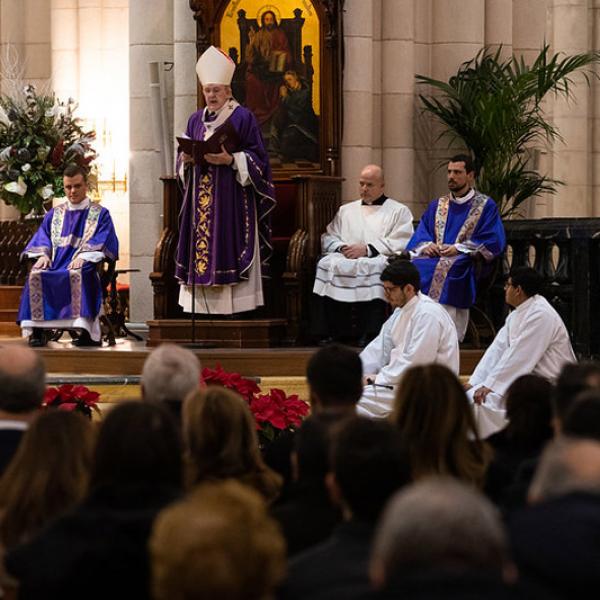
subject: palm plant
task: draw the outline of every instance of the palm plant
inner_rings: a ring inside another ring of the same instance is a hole
[[[462,64],[457,73],[446,82],[420,75],[416,75],[417,83],[432,86],[438,93],[431,96],[419,95],[424,111],[432,114],[444,126],[439,138],[446,138],[450,145],[461,144],[470,151],[474,159],[478,175],[478,189],[496,200],[503,218],[515,213],[524,201],[543,192],[555,193],[561,182],[539,173],[531,167],[534,154],[543,145],[562,139],[557,129],[545,119],[542,101],[549,92],[567,99],[572,98],[573,74],[581,72],[589,86],[591,76],[598,76],[587,68],[600,60],[600,52],[591,52],[568,56],[550,54],[549,46],[545,45],[531,66],[521,57],[502,58],[502,47],[493,52],[487,48],[482,49],[474,58]]]

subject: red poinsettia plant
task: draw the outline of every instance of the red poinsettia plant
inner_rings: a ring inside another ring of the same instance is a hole
[[[102,414],[98,406],[99,393],[90,390],[86,387],[81,385],[64,384],[58,387],[48,387],[45,392],[42,408],[52,408],[67,411],[76,411],[81,413],[91,419],[93,413]]]
[[[202,369],[202,380],[205,385],[221,385],[238,393],[246,400],[255,419],[260,443],[262,448],[278,437],[282,432],[293,430],[300,426],[304,418],[308,415],[309,405],[295,394],[287,396],[282,389],[272,389],[267,393],[263,393],[259,385],[251,379],[245,378],[238,373],[232,373],[225,371],[218,362],[214,369],[206,368]]]

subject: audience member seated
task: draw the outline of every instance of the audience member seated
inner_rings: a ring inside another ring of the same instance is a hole
[[[263,499],[257,492],[233,480],[204,483],[195,488],[186,498],[165,509],[156,519],[149,545],[152,565],[152,596],[154,600],[198,599],[259,600],[273,597],[274,590],[285,574],[285,544],[274,522],[268,517]]]
[[[562,427],[562,433],[571,438],[580,438],[591,439],[600,442],[600,392],[596,390],[589,390],[581,393],[576,397],[573,405],[566,414]]]
[[[87,600],[104,600],[117,597],[142,599],[149,598],[150,571],[146,546],[154,518],[161,509],[178,497],[181,489],[181,447],[174,419],[165,407],[151,403],[127,402],[112,409],[102,421],[93,460],[89,494],[80,506],[55,521],[37,536],[7,554],[5,564],[8,574],[20,582],[19,598],[48,600],[83,597]],[[80,452],[79,448],[71,447],[70,452]]]
[[[313,334],[324,342],[348,340],[353,307],[356,312],[360,346],[364,346],[377,335],[386,317],[385,296],[380,277],[389,257],[399,253],[404,249],[413,232],[412,213],[404,204],[385,196],[383,169],[376,165],[367,165],[361,171],[359,181],[361,199],[342,205],[322,237],[322,251],[324,255],[317,264],[313,296],[312,323]]]
[[[107,258],[113,261],[118,260],[118,242],[110,214],[107,209],[91,201],[87,194],[87,171],[76,165],[69,165],[64,172],[63,182],[67,201],[51,209],[45,216],[41,226],[27,245],[22,254],[30,258],[37,258],[24,287],[17,319],[24,336],[29,336],[30,346],[45,346],[47,339],[45,331],[49,329],[77,329],[81,331],[80,337],[73,344],[77,346],[101,346],[101,331],[99,318],[102,310],[103,294],[96,264]]]
[[[560,435],[567,415],[579,394],[587,390],[600,391],[600,364],[593,362],[584,362],[580,363],[569,363],[564,366],[556,382],[554,393],[551,398],[552,404],[552,423],[555,436]],[[507,489],[503,499],[503,509],[510,510],[525,506],[530,485],[539,461],[539,456],[522,462],[512,485]]]
[[[394,428],[386,422],[354,417],[340,424],[332,439],[331,458],[331,471],[327,480],[332,496],[341,507],[344,521],[328,540],[300,554],[290,562],[288,581],[282,593],[283,598],[318,600],[322,599],[341,598],[348,600],[361,597],[370,589],[368,565],[372,537],[376,522],[387,501],[393,493],[409,481],[405,454],[401,440]]]
[[[341,513],[332,503],[325,482],[325,478],[328,471],[329,443],[329,434],[333,422],[325,420],[320,414],[315,414],[304,421],[294,438],[294,449],[292,454],[293,470],[293,484],[287,502],[278,504],[272,511],[273,517],[279,522],[287,544],[287,552],[290,557],[328,538],[341,519]]]
[[[478,487],[482,486],[491,455],[489,447],[481,441],[476,430],[473,412],[458,378],[446,366],[435,364],[410,368],[406,371],[400,383],[395,400],[394,410],[390,418],[408,449],[408,458],[413,479],[417,480],[434,475],[449,475]]]
[[[46,372],[44,363],[41,357],[28,347],[12,345],[10,346],[0,346],[0,477],[16,451],[20,441],[31,420],[36,416],[42,403],[46,385]]]
[[[36,535],[54,519],[66,513],[82,500],[86,493],[89,480],[94,441],[94,431],[90,421],[78,413],[50,409],[39,413],[25,433],[17,451],[0,481],[0,573],[2,568],[4,550],[25,542]],[[0,586],[9,588],[9,583],[2,577]]]
[[[463,340],[468,324],[470,307],[476,302],[477,278],[487,271],[478,267],[483,263],[488,262],[501,255],[506,245],[503,223],[494,200],[477,191],[473,186],[475,171],[473,160],[468,155],[460,154],[449,159],[447,171],[449,194],[431,202],[422,217],[416,231],[407,246],[421,275],[423,292],[446,308],[455,323],[459,340]]]
[[[567,330],[560,316],[545,298],[540,295],[543,281],[541,275],[529,267],[517,267],[511,271],[505,285],[505,302],[516,309],[507,318],[505,323],[473,372],[466,387],[470,398],[476,405],[477,422],[480,434],[485,437],[504,427],[506,423],[505,393],[511,383],[519,376],[529,373],[543,377],[554,383],[564,365],[576,361]]]
[[[192,351],[174,344],[164,343],[153,350],[146,359],[143,366],[141,378],[141,392],[143,401],[163,403],[171,410],[178,422],[180,422],[183,402],[188,395],[199,388],[201,375],[201,365],[199,360]]]
[[[255,423],[247,403],[237,393],[219,386],[209,386],[193,393],[184,401],[183,414],[184,444],[187,463],[186,484],[190,487],[206,481],[229,479],[235,479],[255,489],[270,503],[277,499],[282,483],[281,477],[264,464],[260,453]]]
[[[590,440],[572,440],[563,437],[551,443],[543,453],[529,492],[530,506],[514,514],[509,523],[509,531],[514,559],[522,576],[545,585],[556,595],[565,599],[594,597],[600,586],[600,571],[598,567],[600,552],[600,443]]]
[[[379,524],[374,542],[370,571],[373,584],[380,591],[374,598],[394,598],[415,600],[529,598],[535,597],[526,593],[518,597],[512,588],[516,577],[516,571],[510,559],[507,537],[498,513],[489,501],[470,487],[451,478],[437,477],[416,483],[395,495],[389,503]]]
[[[306,373],[312,415],[318,415],[325,421],[336,421],[349,415],[355,415],[356,405],[362,393],[362,364],[357,354],[353,349],[337,344],[331,344],[314,352],[308,362]],[[284,486],[278,502],[287,501],[292,478],[291,461],[294,433],[285,431],[265,450],[265,463],[284,477]]]
[[[487,496],[502,507],[504,493],[513,483],[520,466],[525,461],[537,459],[546,443],[553,438],[551,397],[553,393],[553,384],[538,375],[522,375],[511,384],[506,393],[506,414],[508,423],[505,428],[491,435],[486,441],[494,449],[494,457],[487,471],[485,489]]]
[[[458,375],[459,371],[459,350],[456,329],[448,313],[438,304],[420,292],[420,276],[415,266],[405,259],[399,258],[389,263],[381,275],[388,301],[395,310],[383,326],[379,335],[363,351],[360,356],[363,366],[365,388],[357,410],[360,415],[377,418],[386,418],[392,409],[396,387],[406,370],[413,365],[436,363],[444,364]]]

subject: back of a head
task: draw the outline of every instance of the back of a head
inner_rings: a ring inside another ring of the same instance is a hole
[[[433,477],[418,482],[397,493],[389,503],[380,521],[374,542],[372,560],[372,574],[378,574],[379,584],[410,574],[432,570],[460,573],[470,571],[479,572],[483,570],[501,572],[508,559],[508,544],[499,513],[489,500],[469,486],[451,478]]]
[[[37,409],[41,406],[46,386],[46,372],[44,363],[40,355],[30,348],[23,346],[14,346],[12,347],[0,347],[0,411],[17,414],[27,413]]]
[[[420,275],[417,269],[407,257],[403,256],[398,256],[390,259],[380,276],[381,281],[388,281],[397,286],[413,285],[415,293],[420,291]]]
[[[596,494],[600,494],[600,443],[590,439],[572,439],[565,437],[560,437],[547,445],[542,455],[529,490],[528,497],[530,503],[534,503],[544,501],[578,491],[590,492]]]
[[[585,438],[594,440],[600,442],[600,392],[596,390],[588,390],[577,395],[573,404],[568,411],[563,422],[562,433],[567,436],[573,438]]]
[[[280,485],[280,478],[265,466],[260,453],[255,423],[250,410],[244,399],[237,393],[220,386],[209,386],[190,395],[185,401],[183,415],[184,443],[189,465],[188,481],[191,485],[209,479],[236,478],[250,482],[263,492],[266,497],[274,497],[278,492]]]
[[[585,390],[590,389],[600,390],[600,364],[595,362],[587,361],[579,363],[569,363],[564,366],[557,380],[553,400],[553,410],[555,419],[561,424],[574,401],[577,395]]]
[[[487,457],[484,445],[479,440],[472,411],[463,388],[455,374],[440,363],[412,367],[404,373],[397,390],[391,421],[398,429],[403,440],[407,444],[412,474],[415,479],[425,476],[450,474],[462,480],[479,484],[483,479]]]
[[[330,432],[335,422],[323,419],[316,415],[311,415],[304,421],[294,436],[294,450],[298,472],[298,481],[304,483],[313,483],[319,485],[324,485],[324,480],[329,468],[329,454]]]
[[[257,493],[242,484],[231,480],[201,484],[182,501],[164,510],[157,518],[149,544],[152,567],[152,583],[153,597],[157,600],[188,600],[206,598],[218,598],[222,600],[257,600],[270,597],[276,586],[283,578],[285,570],[285,543],[275,523],[268,515],[264,503]]]
[[[361,396],[363,388],[362,383],[362,363],[357,353],[353,350],[345,346],[337,344],[332,344],[319,350],[312,355],[308,363],[306,374],[312,397],[316,400],[320,408],[340,408],[344,407],[353,408],[357,403]]]
[[[533,447],[538,446],[551,438],[553,434],[551,423],[552,419],[552,409],[551,400],[554,389],[552,384],[547,380],[539,376],[528,374],[517,378],[509,387],[505,395],[506,409],[506,416],[509,422],[506,431],[511,443]]]
[[[389,497],[398,489],[409,481],[408,466],[405,451],[397,431],[386,421],[378,421],[360,417],[352,417],[340,423],[332,432],[332,437],[330,457],[331,469],[344,500],[351,511],[354,519],[364,521],[373,522],[377,519]]]
[[[0,481],[0,505],[4,516],[0,523],[0,535],[5,546],[9,546],[28,535],[32,535],[50,520],[67,511],[84,497],[88,486],[95,437],[93,427],[89,420],[77,413],[48,409],[36,416],[25,433],[16,453]]]
[[[543,278],[534,268],[523,266],[512,268],[509,275],[514,288],[520,286],[527,297],[531,297],[542,292]]]
[[[181,445],[176,423],[168,409],[158,403],[126,402],[111,410],[104,419],[100,428],[94,459],[91,487],[106,486],[127,486],[131,485],[180,487],[182,478]]]
[[[187,395],[199,387],[201,370],[200,362],[190,350],[174,344],[162,344],[150,353],[144,363],[141,381],[144,401],[167,402],[183,402]]]

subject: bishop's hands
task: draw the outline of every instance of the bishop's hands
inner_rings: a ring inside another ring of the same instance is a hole
[[[48,256],[44,255],[41,255],[34,264],[32,268],[32,270],[47,270],[51,265],[51,260]]]
[[[368,250],[367,245],[363,244],[349,244],[341,247],[340,251],[346,258],[351,259],[356,259],[368,256]]]
[[[426,246],[422,249],[421,254],[425,256],[432,257],[438,256],[445,257],[449,257],[458,255],[459,251],[454,244],[437,244],[432,242]]]
[[[208,153],[204,155],[204,159],[209,163],[215,165],[219,165],[232,166],[234,162],[234,157],[226,151],[225,146],[221,145],[222,152],[218,153]]]
[[[488,394],[493,392],[493,390],[484,386],[480,386],[473,394],[473,399],[474,403],[480,405],[484,403]]]

